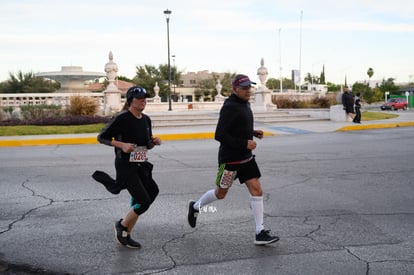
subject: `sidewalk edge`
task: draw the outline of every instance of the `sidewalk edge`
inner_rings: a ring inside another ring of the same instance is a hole
[[[359,125],[355,125],[345,126],[338,129],[336,131],[342,132],[345,131],[351,131],[362,130],[375,129],[390,128],[405,127],[409,127],[414,126],[414,122],[396,122],[394,123],[375,124]]]

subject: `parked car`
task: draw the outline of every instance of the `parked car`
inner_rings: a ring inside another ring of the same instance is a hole
[[[407,110],[408,104],[405,98],[392,98],[387,101],[387,102],[380,106],[381,110],[396,110],[400,109]]]

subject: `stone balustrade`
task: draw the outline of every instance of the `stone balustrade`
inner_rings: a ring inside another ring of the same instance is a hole
[[[102,93],[87,93],[82,93],[12,93],[0,94],[0,107],[19,107],[25,105],[56,105],[61,106],[64,108],[70,104],[70,98],[73,96],[86,96],[96,98],[99,103],[100,112],[103,112],[105,100],[105,95]],[[203,110],[210,111],[215,111],[220,109],[223,103],[223,102],[184,102],[172,102],[173,111]],[[168,110],[168,102],[157,102],[152,98],[148,98],[147,101],[146,112],[162,112]],[[125,103],[125,98],[121,98],[121,105]]]
[[[104,110],[105,95],[102,93],[87,93],[36,93],[0,94],[0,108],[7,107],[11,107],[15,108],[24,105],[59,105],[64,108],[70,104],[70,97],[75,96],[88,96],[98,99],[100,109],[99,114],[102,115]],[[198,101],[191,102],[180,101],[176,102],[172,102],[172,112],[197,111],[211,111],[218,112],[223,104],[223,101],[206,102]],[[293,114],[300,113],[308,113],[313,117],[318,118],[329,119],[329,115],[331,112],[331,120],[345,120],[343,110],[331,110],[329,113],[329,109],[296,109],[289,109],[289,112]],[[160,102],[152,98],[148,98],[145,112],[150,113],[167,112],[168,108],[168,102]],[[122,97],[121,101],[122,106],[126,99]],[[260,110],[252,110],[255,112],[260,112]],[[336,113],[339,117],[334,117]]]
[[[0,107],[18,107],[24,105],[53,105],[68,106],[70,103],[70,98],[73,96],[86,96],[96,98],[98,101],[100,106],[102,107],[104,102],[104,95],[101,93],[94,93],[89,93],[29,93],[12,93],[0,94]]]

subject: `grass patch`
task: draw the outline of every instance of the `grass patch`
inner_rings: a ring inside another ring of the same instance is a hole
[[[0,126],[0,136],[13,136],[36,135],[43,135],[66,134],[76,134],[93,133],[97,133],[104,127],[105,123],[98,123],[100,124],[77,125],[73,125],[65,126],[67,125],[51,126],[41,126],[29,125],[7,126]]]
[[[365,111],[361,113],[361,121],[366,121],[379,120],[395,118],[399,116],[400,115],[387,113],[381,112],[373,112]]]
[[[70,134],[77,134],[98,133],[104,127],[105,123],[96,123],[98,124],[76,125],[60,125],[56,126],[48,125],[44,126],[28,125],[6,126],[0,126],[0,136],[13,136],[36,135],[47,135]],[[382,112],[370,112],[366,111],[362,113],[362,121],[380,120],[394,118],[399,116],[397,114],[393,114]]]

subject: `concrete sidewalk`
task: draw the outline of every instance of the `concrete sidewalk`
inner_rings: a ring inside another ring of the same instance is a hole
[[[393,112],[391,113],[400,115],[396,118],[383,120],[369,121],[362,121],[362,124],[355,124],[351,122],[321,121],[322,120],[311,121],[291,122],[269,123],[256,123],[255,128],[264,130],[266,136],[273,135],[298,134],[311,133],[318,133],[340,131],[351,131],[386,128],[407,127],[414,126],[414,110],[403,111]],[[30,146],[74,144],[97,144],[96,137],[97,133],[92,134],[47,135],[29,136],[6,136],[0,137],[0,147],[11,146]],[[153,130],[154,135],[159,136],[163,141],[172,140],[203,139],[210,139],[214,137],[215,125],[197,126],[188,125],[184,127],[154,127]]]

